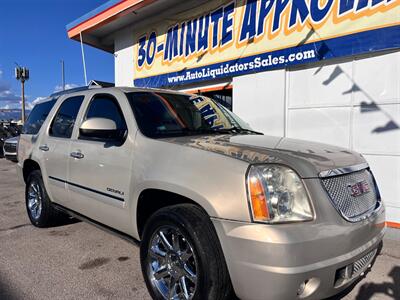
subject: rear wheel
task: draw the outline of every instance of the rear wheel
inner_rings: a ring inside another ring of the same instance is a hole
[[[148,288],[153,299],[166,299],[170,300],[191,299],[229,299],[233,292],[224,257],[214,228],[209,218],[202,209],[194,205],[177,205],[161,209],[150,218],[145,228],[141,245],[141,259],[142,271]]]
[[[55,223],[60,214],[52,207],[51,202],[44,186],[41,173],[38,169],[30,173],[27,179],[25,195],[26,199],[26,205],[28,216],[32,224],[37,227],[47,227]]]

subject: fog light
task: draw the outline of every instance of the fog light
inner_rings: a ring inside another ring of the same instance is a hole
[[[307,298],[308,297],[315,293],[318,288],[320,285],[320,279],[316,278],[310,278],[301,283],[297,291],[297,296],[301,299]]]
[[[306,281],[302,282],[299,287],[297,293],[298,296],[301,296],[303,294],[306,287],[306,285],[308,281],[307,279]]]

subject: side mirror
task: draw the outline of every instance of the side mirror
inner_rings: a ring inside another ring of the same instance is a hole
[[[80,136],[85,138],[105,140],[114,140],[119,139],[120,135],[120,130],[117,129],[116,123],[112,120],[104,118],[91,118],[83,122],[79,130]]]

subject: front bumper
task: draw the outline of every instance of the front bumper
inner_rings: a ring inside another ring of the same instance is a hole
[[[340,282],[337,277],[340,272],[348,266],[363,258],[368,254],[377,249],[382,240],[385,230],[385,218],[384,207],[383,207],[368,219],[358,223],[348,223],[336,218],[338,222],[321,222],[317,221],[294,224],[271,225],[253,224],[217,219],[212,219],[221,243],[227,263],[233,286],[238,297],[244,300],[287,299],[322,299],[337,294],[356,280],[358,275]],[[298,293],[301,283],[308,281],[304,292],[299,297]]]

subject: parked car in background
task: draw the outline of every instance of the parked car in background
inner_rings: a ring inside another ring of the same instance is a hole
[[[142,272],[151,296],[155,299],[189,299],[200,300],[231,299],[234,294],[243,300],[288,299],[320,299],[335,295],[356,281],[372,264],[380,248],[385,229],[385,210],[372,171],[362,155],[340,147],[280,137],[267,136],[254,131],[236,115],[208,97],[164,90],[127,88],[82,88],[55,94],[35,106],[26,123],[19,144],[17,173],[26,186],[26,207],[31,223],[38,227],[51,226],[64,213],[107,228],[126,238],[139,240]]]
[[[12,137],[11,136],[8,130],[4,127],[2,122],[0,122],[0,158],[3,158],[4,156],[4,152],[3,148],[4,144],[4,141],[10,137]]]
[[[2,120],[1,122],[0,120],[0,128],[4,130],[10,136],[17,136],[21,133],[22,127],[22,126],[18,124],[18,122],[12,120],[6,121]],[[1,135],[1,131],[0,129],[0,133]]]
[[[19,138],[19,136],[15,136],[4,141],[3,149],[4,157],[8,160],[15,162],[17,162],[17,153]]]
[[[0,158],[4,158],[4,152],[3,145],[4,147],[4,142],[6,139],[5,137],[1,136],[0,137]]]
[[[21,132],[22,127],[15,122],[11,121],[0,121],[0,158],[4,158],[4,142],[8,139],[12,137],[19,136]]]
[[[4,128],[9,132],[11,136],[19,136],[21,132],[22,128],[22,126],[17,124],[16,122],[10,122],[10,124]]]

